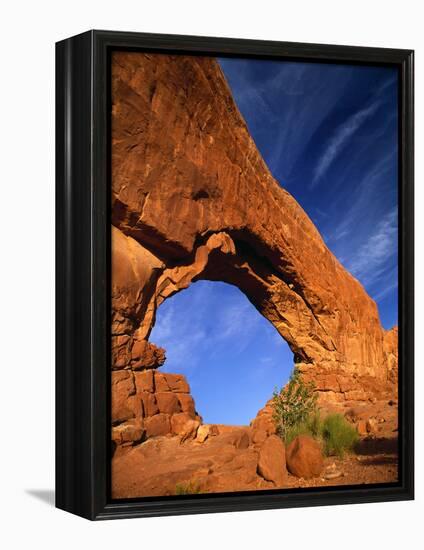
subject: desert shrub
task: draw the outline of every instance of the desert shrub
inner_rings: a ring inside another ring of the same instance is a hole
[[[355,428],[340,414],[331,414],[323,419],[321,430],[321,437],[323,441],[324,451],[327,456],[332,455],[343,457],[344,453],[353,449],[359,438]]]
[[[317,408],[317,396],[314,391],[315,387],[312,383],[305,383],[297,367],[295,367],[287,385],[279,391],[274,391],[273,398],[274,420],[278,434],[287,445],[299,435],[308,435],[322,442],[324,452],[327,456],[332,455],[343,457],[344,453],[353,449],[359,438],[355,428],[340,414],[331,414],[322,419]]]
[[[198,483],[194,481],[191,481],[187,482],[181,482],[176,484],[175,493],[177,495],[183,495],[198,494],[202,492]]]
[[[284,441],[286,445],[290,444],[297,436],[302,435],[307,435],[312,437],[316,439],[321,439],[322,433],[322,422],[319,410],[314,410],[303,423],[293,425],[292,427],[286,429]]]
[[[304,435],[308,435],[312,436],[309,427],[307,423],[303,423],[301,424],[297,424],[293,426],[288,428],[285,430],[284,441],[286,445],[289,445],[297,436]]]
[[[322,430],[323,424],[319,410],[315,410],[308,418],[306,422],[306,425],[308,429],[308,433],[315,438],[320,438],[322,434]]]
[[[292,440],[297,435],[296,431],[303,430],[302,433],[308,433],[308,422],[316,415],[317,411],[316,406],[317,396],[314,392],[315,386],[311,383],[306,383],[302,378],[297,366],[295,366],[287,385],[280,390],[275,390],[273,396],[273,417],[278,434],[287,444],[289,436]]]

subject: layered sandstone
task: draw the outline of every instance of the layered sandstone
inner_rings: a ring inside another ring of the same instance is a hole
[[[139,403],[132,392],[137,370],[158,368],[164,361],[163,353],[148,342],[157,309],[164,300],[200,279],[217,280],[236,285],[287,341],[304,376],[314,380],[323,402],[366,400],[394,393],[397,377],[397,330],[386,332],[381,326],[376,305],[356,279],[346,271],[326,246],[313,223],[292,196],[275,181],[261,157],[233,100],[228,86],[216,60],[205,57],[154,55],[128,52],[114,52],[112,63],[112,374],[127,393],[127,403],[119,401],[117,423],[135,423]]]
[[[112,398],[111,402],[112,426],[112,439],[115,445],[124,447],[139,443],[153,437],[168,435],[174,435],[184,439],[196,437],[197,429],[202,421],[201,417],[197,414],[189,386],[184,376],[159,372],[153,369],[147,369],[141,372],[136,372],[131,369],[112,370]]]

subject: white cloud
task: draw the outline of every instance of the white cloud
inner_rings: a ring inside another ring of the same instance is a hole
[[[347,145],[349,140],[366,121],[374,115],[383,102],[382,96],[386,89],[397,81],[394,77],[384,81],[374,93],[374,98],[370,104],[364,107],[349,117],[344,124],[337,129],[334,134],[329,140],[326,150],[316,166],[312,182],[309,187],[313,190],[325,174],[339,154]]]
[[[356,196],[353,200],[349,208],[343,207],[343,217],[341,222],[331,229],[331,234],[326,241],[329,244],[346,238],[362,221],[364,213],[369,211],[370,204],[376,202],[377,194],[381,192],[381,187],[380,183],[382,178],[385,178],[388,171],[393,169],[394,158],[397,153],[397,148],[387,151],[386,155],[376,162],[374,166],[370,166],[369,171],[363,175],[362,179],[357,184],[357,189]]]
[[[377,280],[384,272],[388,263],[388,259],[397,253],[398,220],[397,209],[392,209],[377,225],[374,231],[367,240],[352,257],[346,266],[354,276],[361,280],[366,286]]]
[[[221,283],[202,282],[193,284],[190,288],[167,300],[158,308],[156,323],[151,333],[150,340],[166,349],[167,354],[166,367],[170,369],[191,371],[200,365],[201,358],[205,353],[209,358],[220,353],[222,346],[226,347],[231,346],[233,352],[240,353],[245,350],[254,335],[260,319],[260,315],[244,297],[232,294],[228,299],[228,293],[220,294]]]
[[[260,315],[246,299],[243,303],[224,305],[220,308],[219,323],[219,329],[215,336],[217,341],[223,342],[225,341],[230,342],[235,350],[240,354],[246,348],[253,337],[258,326],[261,321]]]
[[[193,367],[197,365],[198,360],[198,356],[195,351],[199,345],[206,339],[206,335],[199,322],[193,322],[193,318],[182,315],[171,298],[166,302],[166,307],[162,306],[157,315],[157,320],[150,337],[150,341],[164,347],[166,351],[167,357],[166,364],[175,368],[189,365]]]
[[[332,235],[326,239],[325,239],[328,243],[332,243],[340,240],[347,236],[348,236],[349,232],[347,229],[342,230],[338,230],[336,229]]]
[[[340,152],[347,144],[349,140],[357,130],[361,127],[363,123],[375,113],[381,104],[380,100],[375,102],[352,115],[336,132],[329,141],[325,152],[316,166],[314,176],[310,186],[310,190],[314,188],[325,174]]]
[[[167,356],[165,368],[170,371],[192,372],[204,362],[221,356],[226,350],[230,350],[233,358],[240,355],[259,338],[267,338],[271,349],[275,349],[277,344],[283,345],[284,341],[271,324],[265,321],[261,315],[240,291],[229,292],[224,283],[202,281],[194,284],[190,288],[167,300],[158,308],[156,323],[150,336],[152,342],[165,348]]]
[[[373,295],[374,300],[378,302],[379,301],[383,300],[389,293],[398,288],[397,273],[392,274],[397,279],[392,283],[390,285],[390,283],[386,286],[379,292]]]

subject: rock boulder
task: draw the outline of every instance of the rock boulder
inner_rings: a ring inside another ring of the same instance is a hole
[[[283,487],[287,480],[286,457],[285,448],[281,439],[275,435],[270,435],[264,442],[260,448],[259,452],[258,467],[258,473],[266,480],[274,483],[275,487]]]
[[[297,436],[287,447],[286,454],[287,468],[291,474],[306,479],[319,476],[322,470],[324,461],[321,448],[318,442],[311,437],[304,435]]]

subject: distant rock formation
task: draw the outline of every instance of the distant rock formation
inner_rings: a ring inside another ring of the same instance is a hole
[[[381,326],[376,305],[356,279],[348,273],[326,246],[315,226],[294,198],[275,181],[255,145],[216,60],[208,57],[174,56],[115,51],[112,61],[112,367],[116,441],[122,441],[119,431],[131,430],[139,411],[137,381],[140,369],[155,369],[164,362],[163,351],[148,342],[157,308],[169,297],[201,279],[223,281],[237,286],[263,316],[268,319],[287,342],[304,377],[314,380],[322,402],[364,401],[396,393],[397,371],[397,328],[387,332]],[[163,420],[155,422],[154,431],[171,429],[166,416],[180,412],[160,412]],[[176,400],[165,398],[170,408]],[[257,438],[263,437],[264,430],[259,428]],[[137,428],[133,436],[141,436]]]

